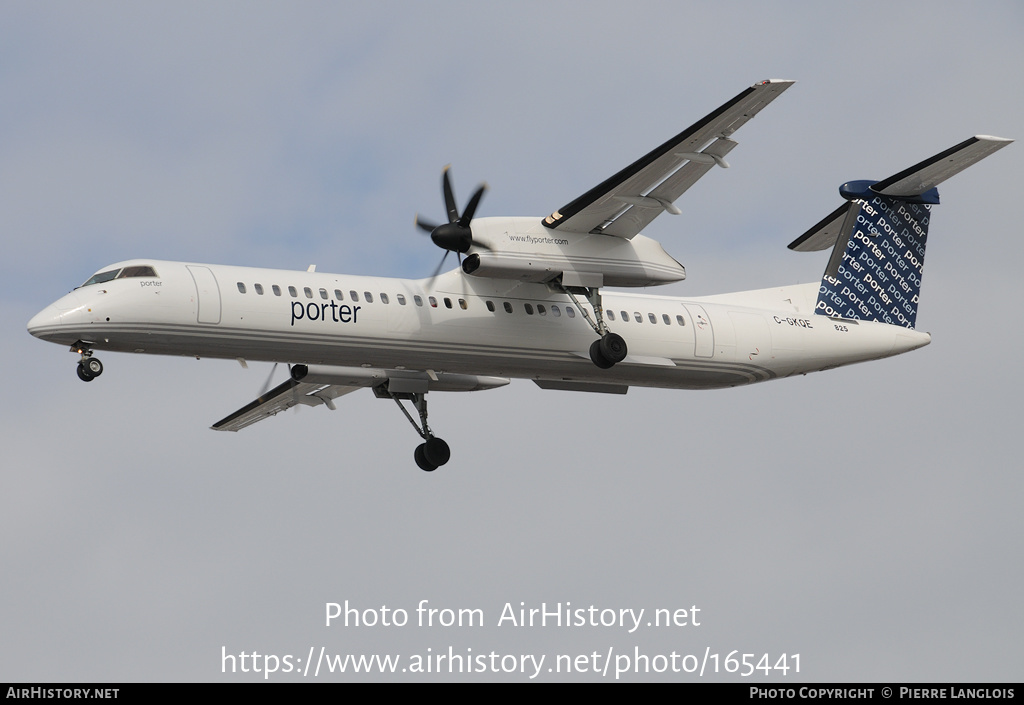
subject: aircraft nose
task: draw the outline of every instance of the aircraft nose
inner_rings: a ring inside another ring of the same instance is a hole
[[[46,332],[57,329],[61,324],[61,311],[51,304],[31,318],[27,325],[28,332],[36,337],[43,338]]]
[[[81,317],[81,302],[77,294],[72,292],[45,308],[30,319],[27,325],[28,332],[36,337],[57,342],[62,332],[67,334],[67,325],[80,322]]]

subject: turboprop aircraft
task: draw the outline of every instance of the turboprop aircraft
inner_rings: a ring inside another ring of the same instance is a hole
[[[485,390],[505,385],[512,378],[530,379],[543,389],[624,394],[630,386],[694,389],[724,388],[776,379],[899,354],[929,344],[931,335],[915,329],[927,232],[939,183],[1013,141],[977,135],[882,181],[850,181],[839,188],[844,203],[788,246],[797,251],[832,250],[821,282],[687,299],[607,291],[605,287],[649,287],[685,279],[685,268],[641,230],[661,213],[681,214],[674,202],[706,172],[729,166],[725,158],[736,145],[733,134],[794,82],[768,79],[747,89],[699,121],[547,217],[474,217],[486,187],[478,187],[460,214],[447,169],[441,179],[448,222],[436,225],[417,218],[417,223],[446,254],[430,278],[414,280],[281,270],[141,259],[110,264],[32,318],[27,327],[33,336],[70,347],[79,357],[77,376],[88,383],[104,372],[95,350],[235,359],[288,364],[289,379],[213,425],[213,430],[237,431],[290,407],[323,405],[334,410],[337,397],[368,386],[378,398],[394,400],[423,440],[413,453],[418,466],[429,472],[450,461],[450,448],[428,425],[428,392]],[[440,273],[449,252],[457,252],[460,267]]]

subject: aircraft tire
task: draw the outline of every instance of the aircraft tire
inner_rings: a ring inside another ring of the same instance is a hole
[[[450,448],[444,440],[436,437],[432,437],[423,444],[423,455],[428,462],[436,467],[445,465],[450,459]]]
[[[414,458],[419,468],[427,472],[433,472],[437,467],[437,465],[430,463],[425,454],[425,444],[421,444],[416,447],[414,454]]]
[[[99,359],[93,358],[88,358],[83,364],[88,373],[94,378],[100,376],[103,371],[103,365]]]
[[[590,357],[594,365],[601,369],[606,369],[611,368],[614,364],[614,362],[608,360],[604,355],[601,349],[602,340],[594,340],[589,350]]]
[[[95,376],[91,374],[83,364],[79,363],[77,366],[77,375],[82,381],[89,382],[93,380]]]
[[[604,358],[614,364],[622,361],[627,356],[627,346],[625,340],[618,334],[608,332],[599,340],[600,350]]]

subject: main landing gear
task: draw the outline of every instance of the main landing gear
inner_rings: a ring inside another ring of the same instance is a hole
[[[416,430],[424,442],[417,446],[414,452],[414,459],[419,468],[427,472],[432,472],[437,468],[449,462],[451,454],[449,446],[444,440],[435,436],[428,425],[426,392],[392,392],[383,385],[374,388],[375,394],[380,397],[389,397],[395,401],[403,413]],[[411,401],[418,413],[420,421],[416,421],[403,404],[403,400]]]
[[[556,280],[555,285],[571,298],[592,328],[601,337],[590,345],[589,354],[594,365],[602,369],[607,369],[624,360],[628,353],[628,347],[622,336],[609,331],[604,319],[600,293],[598,287],[566,287]],[[581,304],[576,295],[578,293],[583,293],[593,309],[596,316],[596,322],[590,315],[585,307]]]
[[[77,344],[71,348],[72,352],[80,353],[81,358],[77,366],[77,375],[82,381],[89,382],[102,374],[104,368],[102,362],[98,359],[92,357],[92,350],[82,345]]]

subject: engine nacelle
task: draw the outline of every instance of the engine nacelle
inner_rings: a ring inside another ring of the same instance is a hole
[[[571,286],[645,287],[685,280],[685,268],[667,253],[659,242],[641,235],[628,239],[601,234],[554,233],[545,229],[535,219],[487,219],[473,221],[474,240],[484,246],[473,248],[462,264],[463,272],[473,276],[542,283],[561,277],[564,285]]]

